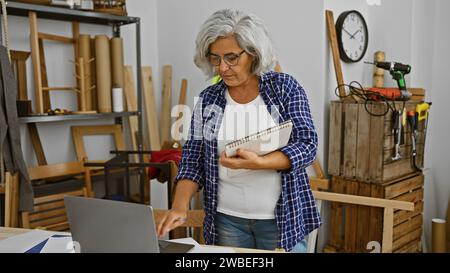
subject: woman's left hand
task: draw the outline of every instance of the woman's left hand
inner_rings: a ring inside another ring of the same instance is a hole
[[[225,153],[226,152],[222,152],[221,157],[220,155],[219,163],[225,167],[232,169],[260,169],[262,164],[261,164],[263,159],[262,157],[251,151],[242,149],[238,149],[237,151],[237,155],[233,157],[227,157]]]

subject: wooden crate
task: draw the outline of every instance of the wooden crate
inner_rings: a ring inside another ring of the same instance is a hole
[[[328,171],[330,175],[339,176],[360,181],[375,183],[382,183],[396,179],[416,171],[412,164],[412,151],[411,128],[407,122],[403,136],[404,144],[400,146],[401,160],[392,161],[395,143],[392,128],[392,111],[388,111],[385,116],[373,116],[366,111],[366,107],[371,113],[380,114],[385,113],[387,108],[385,104],[376,102],[367,104],[332,101],[330,107],[329,152]],[[425,121],[421,121],[418,126],[417,151],[416,163],[419,168],[423,166],[425,135]],[[415,111],[416,105],[421,102],[405,102],[406,111]],[[395,102],[396,109],[402,109],[404,102]]]
[[[393,252],[421,252],[421,239],[423,219],[422,215],[423,209],[423,194],[424,176],[420,173],[415,173],[402,178],[384,184],[380,184],[361,182],[340,177],[333,176],[331,182],[331,189],[333,192],[403,201],[414,202],[415,208],[413,212],[398,210],[394,211],[393,248]],[[383,222],[383,209],[373,207],[352,205],[348,205],[337,203],[331,203],[330,236],[330,241],[328,246],[323,250],[327,252],[371,252],[367,248],[367,244],[372,241],[382,242]]]

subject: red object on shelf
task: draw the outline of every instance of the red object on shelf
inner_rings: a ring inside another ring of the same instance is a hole
[[[150,153],[151,157],[150,161],[148,162],[155,163],[160,163],[169,161],[173,161],[178,165],[180,164],[182,151],[178,149],[172,149],[168,150],[154,151]],[[154,167],[149,167],[148,170],[148,175],[149,179],[153,179],[158,177],[160,170]]]

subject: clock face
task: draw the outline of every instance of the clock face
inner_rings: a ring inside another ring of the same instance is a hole
[[[357,11],[348,11],[341,14],[338,19],[336,25],[337,36],[338,40],[340,53],[341,57],[344,62],[357,62],[361,60],[365,54],[367,49],[368,43],[368,32],[366,23],[362,15]]]

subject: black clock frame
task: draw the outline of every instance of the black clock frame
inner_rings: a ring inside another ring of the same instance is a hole
[[[335,25],[339,50],[341,59],[345,62],[348,63],[354,63],[358,62],[365,56],[368,46],[369,37],[368,32],[368,28],[365,19],[361,13],[359,11],[355,10],[350,10],[342,13],[338,18]],[[356,60],[350,59],[347,55],[343,48],[342,37],[342,32],[343,24],[345,20],[350,13],[356,13],[362,20],[362,22],[364,26],[365,37],[366,37],[363,51],[360,57]]]

